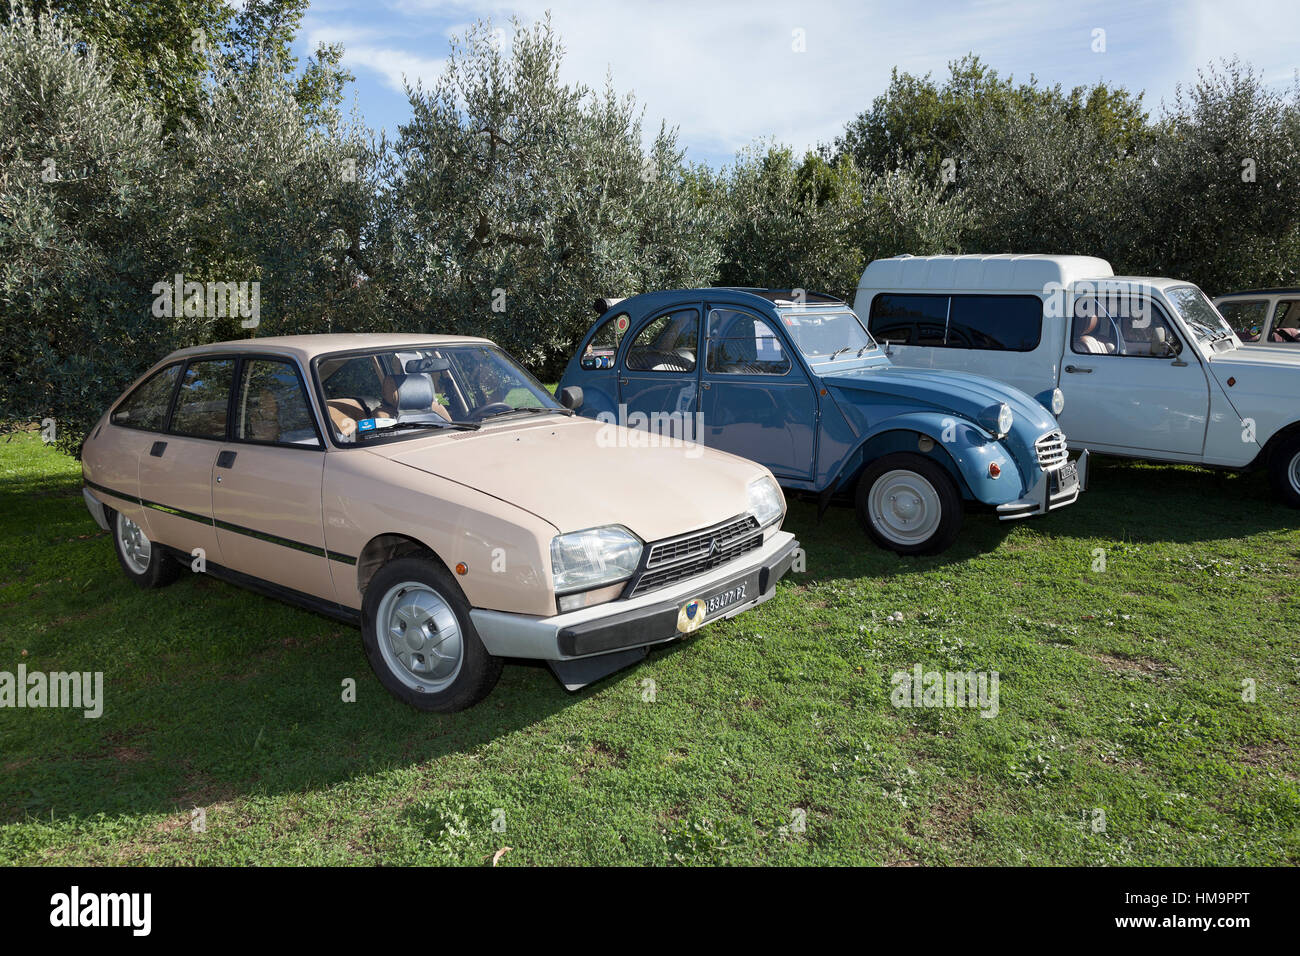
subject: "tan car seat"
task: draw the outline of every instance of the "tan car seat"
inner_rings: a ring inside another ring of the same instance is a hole
[[[358,422],[369,416],[361,402],[352,398],[329,399],[326,404],[328,413],[333,424],[338,433],[346,438],[351,438],[357,430]]]
[[[398,417],[398,404],[397,393],[399,376],[390,375],[385,376],[382,383],[382,406],[376,414],[394,418]],[[450,422],[451,416],[447,409],[437,402],[437,374],[431,380],[431,390],[434,396],[429,407],[431,411],[435,412]]]
[[[1087,325],[1083,332],[1076,337],[1076,344],[1080,351],[1093,354],[1113,354],[1115,345],[1103,342],[1097,338],[1093,334],[1097,329],[1099,322],[1097,314],[1092,314],[1086,318]]]

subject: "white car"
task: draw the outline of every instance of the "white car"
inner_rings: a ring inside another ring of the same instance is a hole
[[[1288,349],[1300,349],[1300,288],[1276,288],[1244,291],[1228,294],[1214,299],[1215,305],[1241,341],[1247,346]]]
[[[1124,457],[1232,468],[1267,467],[1278,495],[1292,507],[1300,507],[1300,351],[1246,346],[1201,290],[1187,281],[1152,277],[1116,277],[1107,261],[1084,256],[976,255],[927,257],[902,256],[870,262],[859,283],[854,308],[898,365],[977,372],[1040,396],[1059,386],[1066,402],[1058,417],[1071,447]]]

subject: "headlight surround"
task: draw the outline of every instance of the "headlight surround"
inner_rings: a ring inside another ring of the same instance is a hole
[[[1014,421],[1014,416],[1011,407],[1005,403],[997,405],[991,405],[980,414],[979,420],[981,425],[1000,439],[1008,434]]]
[[[551,555],[555,594],[560,595],[613,584],[630,578],[639,565],[643,550],[643,541],[622,526],[610,525],[555,536],[551,544]]]
[[[769,476],[763,476],[748,485],[748,510],[758,521],[760,527],[764,527],[780,519],[785,514],[785,501],[784,496],[774,479]]]

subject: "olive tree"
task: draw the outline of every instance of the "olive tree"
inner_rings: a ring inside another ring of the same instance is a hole
[[[628,295],[657,288],[708,283],[716,262],[713,215],[694,190],[673,130],[663,128],[643,147],[641,116],[632,98],[560,81],[563,51],[547,19],[526,28],[515,21],[511,39],[482,20],[454,42],[443,74],[429,90],[418,84],[408,89],[413,117],[399,131],[395,179],[383,205],[390,212],[371,251],[382,264],[374,274],[390,301],[401,304],[392,316],[409,328],[490,336],[547,374],[554,374],[592,318],[588,305],[597,294]]]

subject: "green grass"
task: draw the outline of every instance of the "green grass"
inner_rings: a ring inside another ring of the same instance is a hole
[[[107,708],[97,721],[66,710],[0,710],[0,863],[482,863],[506,846],[500,865],[592,863],[1275,864],[1300,862],[1300,704],[1299,515],[1272,503],[1263,476],[1103,462],[1081,502],[1049,517],[1002,527],[989,516],[969,516],[957,547],[937,559],[901,559],[871,547],[848,509],[833,509],[820,524],[811,505],[795,502],[786,525],[803,540],[809,563],[760,610],[714,626],[574,696],[564,692],[542,666],[512,664],[487,702],[458,716],[420,715],[388,697],[368,670],[355,630],[196,574],[155,593],[131,587],[81,502],[78,465],[25,436],[0,446],[0,670],[103,670]],[[895,709],[889,675],[919,663],[927,670],[998,671],[1001,713],[992,720],[966,709]],[[358,702],[341,702],[344,679],[356,679]],[[190,828],[193,807],[206,809],[206,831]],[[1092,572],[1094,548],[1106,549],[1106,571]],[[1242,701],[1244,679],[1255,681],[1256,701]]]

